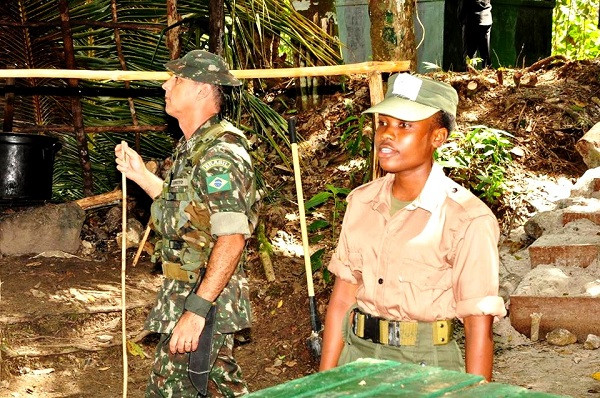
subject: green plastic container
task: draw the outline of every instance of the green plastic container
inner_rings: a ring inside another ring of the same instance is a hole
[[[444,28],[445,0],[417,0],[416,6],[418,18],[414,18],[415,41],[417,46],[421,42],[420,46],[417,50],[417,72],[422,73],[430,71],[425,62],[437,65],[442,67],[444,55]],[[424,37],[423,34],[423,26],[424,28]]]
[[[491,53],[493,67],[503,66],[508,67],[530,65],[538,60],[551,55],[552,27],[552,18],[556,0],[491,0],[493,24],[491,30]],[[457,11],[458,4],[457,0],[447,0],[445,5],[444,28],[444,60],[443,65],[445,70],[464,70],[465,66],[462,57],[462,40],[461,27],[458,22]]]
[[[342,53],[345,64],[365,62],[371,60],[372,56],[370,34],[370,23],[368,5],[368,0],[336,0],[335,5],[340,40],[343,44],[342,49]]]
[[[552,25],[552,16],[556,1],[552,0],[492,0],[492,13],[493,23],[491,33],[491,44],[492,60],[494,67],[504,66],[509,67],[521,67],[530,65],[539,60],[551,55]]]
[[[560,398],[560,396],[526,389],[522,387],[498,383],[482,383],[483,377],[466,373],[447,370],[441,368],[373,359],[359,359],[359,360],[327,371],[307,376],[248,394],[247,398],[317,398],[350,397],[358,398],[403,397],[411,398],[418,397],[475,398]]]

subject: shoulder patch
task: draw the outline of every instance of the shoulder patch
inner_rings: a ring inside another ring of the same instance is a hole
[[[209,194],[212,193],[223,192],[232,190],[232,186],[230,176],[227,172],[226,174],[221,174],[211,175],[206,177],[207,190]]]
[[[211,169],[218,168],[222,170],[227,170],[231,167],[232,163],[229,161],[225,159],[219,158],[213,158],[201,164],[201,168],[206,172],[210,171]]]

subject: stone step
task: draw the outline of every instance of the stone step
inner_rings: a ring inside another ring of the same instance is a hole
[[[574,210],[568,209],[563,212],[562,217],[562,222],[563,226],[570,222],[582,219],[586,219],[591,221],[599,225],[600,225],[600,212],[595,211]]]
[[[510,296],[510,302],[509,313],[511,324],[515,329],[526,336],[531,338],[532,314],[535,313],[539,314],[539,338],[543,339],[547,333],[557,328],[567,329],[576,335],[580,343],[585,342],[588,334],[600,335],[600,313],[597,309],[600,304],[600,297],[587,297],[565,296],[561,297],[549,296]]]
[[[549,234],[539,237],[533,244],[529,246],[530,262],[532,268],[544,264],[560,266],[570,266],[587,267],[599,257],[600,253],[600,236],[596,235],[580,235],[576,236],[571,234]]]

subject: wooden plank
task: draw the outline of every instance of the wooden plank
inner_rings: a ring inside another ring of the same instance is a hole
[[[289,68],[265,69],[231,70],[231,74],[240,79],[290,78],[294,77],[327,76],[359,74],[365,74],[376,71],[383,72],[409,71],[409,61],[372,61],[360,63],[343,65]],[[75,70],[63,69],[0,69],[0,78],[31,78],[31,77],[72,79],[129,81],[138,80],[152,80],[163,81],[169,79],[172,73],[165,71],[133,71],[111,70],[85,70],[79,69]]]
[[[117,203],[121,201],[122,191],[119,189],[113,191],[97,195],[87,197],[74,201],[77,204],[84,210],[92,209]]]
[[[544,338],[547,333],[557,328],[564,328],[577,335],[578,341],[583,343],[589,334],[600,335],[600,301],[600,297],[573,297],[511,296],[510,300],[509,315],[512,326],[521,333],[530,337],[532,313],[542,313],[540,322],[539,333],[540,338]]]

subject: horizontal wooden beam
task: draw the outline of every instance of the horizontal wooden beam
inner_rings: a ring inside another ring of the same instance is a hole
[[[167,26],[163,24],[136,23],[134,22],[130,23],[108,22],[84,20],[70,20],[69,23],[73,26],[83,26],[100,27],[113,29],[118,28],[118,29],[141,30],[160,31],[164,30]],[[36,21],[18,22],[14,21],[0,20],[0,27],[5,26],[21,28],[55,27],[60,26],[61,20],[59,19],[48,21]]]
[[[367,74],[373,72],[392,72],[409,71],[410,61],[373,61],[361,63],[344,65],[270,69],[231,70],[231,73],[239,79],[295,78],[300,77],[327,76],[361,74]],[[146,80],[155,80],[162,81],[166,80],[171,76],[171,72],[151,71],[94,70],[46,69],[0,69],[0,78],[48,78],[121,81]]]
[[[117,133],[142,132],[154,132],[158,131],[160,132],[168,130],[166,125],[139,125],[137,126],[84,126],[85,133],[91,133],[89,134],[98,133],[110,132]],[[20,133],[36,133],[49,131],[62,132],[74,132],[74,127],[70,125],[50,125],[32,126],[30,125],[25,127],[14,127],[12,131]]]

